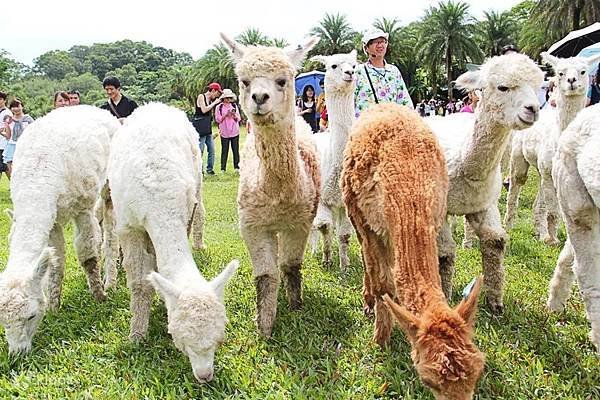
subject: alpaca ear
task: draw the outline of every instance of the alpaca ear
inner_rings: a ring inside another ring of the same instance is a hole
[[[325,65],[327,64],[328,56],[318,55],[311,57],[310,60],[313,61],[319,62]]]
[[[355,61],[357,58],[357,53],[356,49],[353,49],[349,54],[349,56],[353,58]]]
[[[419,323],[415,316],[411,313],[405,308],[397,304],[392,300],[388,294],[385,294],[383,297],[384,303],[388,309],[394,316],[400,327],[404,331],[408,338],[412,342],[416,338],[419,327]]]
[[[32,287],[40,287],[45,288],[47,281],[48,274],[50,269],[56,270],[58,267],[58,261],[56,257],[54,248],[46,247],[42,252],[37,261],[35,268],[33,272],[32,279],[31,283]]]
[[[228,48],[231,54],[234,63],[238,63],[242,58],[245,52],[246,48],[242,45],[231,39],[223,33],[220,33],[221,38],[225,43],[226,47]]]
[[[468,71],[459,76],[455,82],[456,87],[461,90],[470,91],[478,89],[481,89],[481,72],[478,70],[474,71]]]
[[[483,281],[483,277],[479,276],[476,281],[471,292],[454,310],[463,318],[463,320],[472,326],[474,326],[476,319],[477,308],[477,304]]]
[[[218,298],[222,304],[224,297],[224,291],[225,287],[230,279],[237,270],[239,266],[239,260],[232,260],[217,277],[213,279],[210,283]]]
[[[559,62],[559,58],[556,57],[546,52],[542,52],[540,55],[543,62],[552,65],[553,67]]]
[[[287,54],[291,61],[296,67],[300,67],[307,53],[319,42],[320,38],[317,36],[311,36],[308,40],[304,45],[299,45],[297,48],[287,51]]]
[[[173,283],[168,280],[158,273],[152,271],[147,278],[148,280],[164,300],[168,309],[170,309],[176,302],[181,292]]]

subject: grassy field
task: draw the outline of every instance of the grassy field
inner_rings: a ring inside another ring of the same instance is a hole
[[[88,293],[83,272],[77,265],[71,242],[72,231],[68,230],[67,270],[61,311],[46,316],[34,340],[32,354],[18,358],[9,358],[3,332],[0,327],[0,399],[200,399],[434,399],[417,379],[403,334],[396,329],[389,349],[382,350],[371,341],[373,322],[362,315],[362,271],[359,246],[354,238],[352,245],[350,273],[343,277],[335,267],[323,268],[319,262],[320,254],[306,255],[303,272],[304,306],[301,311],[290,312],[281,290],[277,321],[272,339],[264,340],[258,336],[254,324],[255,294],[249,257],[238,233],[236,205],[237,178],[230,164],[228,173],[206,177],[204,199],[207,215],[205,234],[208,250],[194,253],[198,268],[210,279],[231,259],[238,258],[242,266],[226,291],[226,302],[230,321],[225,342],[216,355],[214,380],[205,386],[196,384],[187,358],[175,348],[167,332],[165,307],[155,298],[148,339],[138,346],[128,342],[129,300],[123,272],[119,277],[119,286],[104,304],[96,304]],[[506,259],[505,313],[495,318],[483,307],[478,314],[476,342],[487,357],[485,372],[478,386],[477,399],[600,399],[600,364],[587,337],[589,328],[581,301],[575,291],[564,314],[552,315],[545,310],[547,288],[559,250],[534,241],[531,220],[534,178],[524,190],[518,223],[510,233],[511,240]],[[454,305],[459,301],[458,293],[481,269],[479,250],[458,251]],[[0,266],[6,263],[9,219],[0,214]],[[7,182],[4,177],[0,183],[0,210],[11,206]],[[217,145],[217,172],[220,149]],[[455,240],[463,240],[459,232]]]

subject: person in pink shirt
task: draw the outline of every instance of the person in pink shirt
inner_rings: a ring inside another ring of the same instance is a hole
[[[221,140],[221,171],[226,171],[227,162],[230,144],[233,155],[233,163],[235,172],[239,172],[239,138],[240,126],[239,128],[240,118],[239,107],[235,104],[236,96],[230,89],[224,89],[221,97],[223,102],[217,106],[215,110],[215,121],[218,123]]]

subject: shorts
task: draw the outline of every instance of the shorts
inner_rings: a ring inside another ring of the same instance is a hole
[[[5,163],[12,162],[16,145],[16,143],[8,143],[3,153],[3,162]]]

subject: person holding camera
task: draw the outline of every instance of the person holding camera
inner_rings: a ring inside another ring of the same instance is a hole
[[[10,102],[9,107],[13,115],[5,115],[3,119],[3,127],[1,131],[2,135],[8,140],[6,147],[3,154],[3,160],[7,167],[6,175],[10,179],[12,168],[13,157],[17,142],[25,129],[29,124],[33,122],[33,118],[27,114],[24,113],[22,100],[15,98]]]
[[[199,135],[199,144],[202,155],[204,152],[204,145],[206,145],[208,156],[206,171],[208,175],[214,175],[214,142],[212,134],[212,117],[211,113],[214,108],[221,103],[221,99],[222,89],[220,83],[214,82],[208,85],[207,92],[199,94],[197,98],[194,117],[192,123]]]
[[[234,170],[239,173],[239,126],[240,118],[239,107],[235,104],[236,96],[232,90],[225,88],[221,96],[222,103],[218,105],[215,111],[215,119],[218,125],[221,139],[221,171],[225,173],[230,145],[232,149]]]

